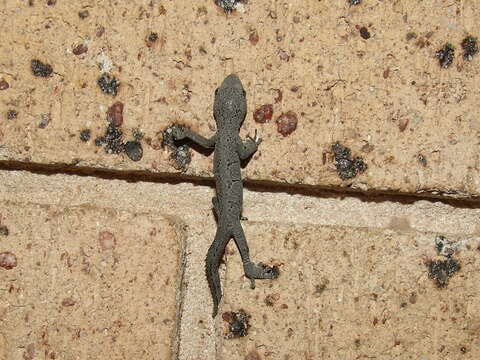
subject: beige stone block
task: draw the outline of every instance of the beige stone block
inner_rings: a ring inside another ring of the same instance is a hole
[[[462,59],[461,41],[469,34],[479,37],[480,31],[480,8],[474,0],[446,4],[435,0],[371,1],[352,7],[346,1],[328,2],[287,1],[248,2],[234,15],[226,16],[210,1],[199,3],[171,1],[98,2],[83,6],[67,1],[21,3],[8,0],[0,11],[2,33],[0,77],[10,85],[0,93],[0,160],[157,172],[162,174],[175,172],[167,151],[160,148],[162,130],[174,122],[183,122],[205,136],[215,131],[212,107],[214,90],[229,72],[238,72],[247,90],[249,109],[242,136],[257,129],[264,140],[245,174],[248,179],[358,190],[442,195],[467,198],[480,195],[478,148],[479,54],[470,61]],[[134,139],[133,133],[142,133],[143,158],[137,163],[123,155],[107,154],[93,143],[106,132],[106,110],[117,101],[124,103],[123,124],[124,141]],[[354,157],[362,156],[369,169],[352,180],[342,181],[336,173],[330,146],[337,141],[350,148]],[[282,114],[291,111],[298,116],[297,130],[285,137],[278,133],[275,121]],[[104,71],[122,82],[116,98],[101,92],[96,82]],[[211,160],[194,153],[187,175],[211,176]],[[435,54],[448,41],[457,48],[454,62],[448,70],[441,68]],[[52,65],[54,72],[49,78],[34,77],[29,66],[34,58]],[[264,104],[273,104],[273,119],[265,124],[254,124],[253,112]],[[79,134],[87,128],[91,131],[91,139],[82,143]],[[364,26],[372,36],[365,40],[359,33]],[[19,112],[15,119],[6,119],[9,109]],[[159,36],[153,44],[146,39],[153,32]],[[81,19],[77,13],[87,10],[90,16]],[[75,55],[80,44],[89,50]]]
[[[446,260],[435,249],[435,234],[411,231],[407,232],[349,227],[266,224],[256,223],[245,226],[253,257],[279,266],[281,273],[277,280],[258,281],[255,289],[251,291],[233,244],[229,247],[224,286],[225,301],[218,318],[218,359],[373,359],[478,359],[480,355],[479,328],[479,267],[478,258],[480,242],[479,237],[453,236],[448,238],[457,250],[453,256],[460,264],[461,269],[451,277],[447,287],[440,288],[429,278],[426,263],[430,260]],[[238,338],[226,338],[232,334],[228,329],[228,312],[241,309],[250,317],[248,335]]]
[[[0,360],[27,359],[80,359],[173,358],[177,351],[178,311],[180,307],[179,292],[182,276],[182,239],[173,223],[155,213],[140,213],[86,206],[60,207],[53,205],[33,205],[2,202],[0,208],[1,224],[8,228],[8,236],[0,236],[0,252],[10,252],[16,259],[16,266],[10,269],[0,268]]]

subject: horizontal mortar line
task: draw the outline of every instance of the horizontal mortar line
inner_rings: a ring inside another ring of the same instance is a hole
[[[433,234],[440,233],[446,236],[458,236],[458,231],[442,231],[418,229],[414,227],[406,230],[396,229],[386,225],[382,226],[376,225],[354,225],[324,222],[316,219],[318,218],[298,219],[286,221],[278,215],[274,218],[271,217],[266,220],[248,220],[241,222],[248,226],[268,225],[277,226],[280,222],[284,226],[293,226],[297,225],[308,226],[318,226],[332,228],[367,229],[389,230],[398,233],[418,233]],[[189,224],[188,228],[200,230],[204,228],[193,226],[183,217],[174,210],[170,212],[161,210],[143,211],[136,211],[135,209],[134,213],[138,215],[148,215],[157,214],[171,223],[173,227],[180,227],[185,224]],[[73,205],[53,204],[50,206],[61,208],[102,210],[118,210],[118,207],[112,206],[84,204],[78,205]],[[189,238],[196,238],[195,231],[190,231],[179,229],[177,234],[181,234],[182,240],[182,252],[185,253],[185,241]],[[22,206],[26,204],[33,205],[44,205],[44,203],[36,201],[26,201],[2,200],[3,204],[10,205]],[[478,238],[480,236],[475,233],[461,234],[464,236]]]
[[[181,216],[177,216],[173,211],[171,213],[155,209],[153,210],[145,210],[141,211],[135,210],[125,210],[121,208],[120,209],[128,212],[132,212],[140,216],[157,215],[175,225],[180,224],[185,224],[184,220]],[[110,206],[106,205],[93,205],[89,203],[76,204],[72,205],[60,203],[49,203],[48,206],[53,208],[57,208],[61,209],[66,208],[73,210],[77,210],[81,209],[88,210],[119,210],[119,207],[114,205]],[[0,202],[1,202],[10,206],[21,206],[25,205],[42,206],[46,205],[45,202],[38,201],[34,200],[12,200],[8,199],[0,198]]]
[[[406,230],[392,228],[391,226],[385,225],[385,226],[365,224],[361,225],[354,225],[322,222],[313,220],[283,221],[282,219],[281,226],[294,226],[299,225],[307,227],[317,227],[334,229],[345,228],[343,229],[362,230],[367,230],[372,229],[390,231],[399,234],[418,234],[418,233],[430,235],[431,234],[437,235],[438,234],[449,237],[450,236],[455,237],[460,236],[463,238],[480,239],[480,236],[475,233],[471,233],[461,234],[457,231],[446,231],[426,230],[418,229],[414,227]],[[277,227],[280,221],[272,219],[266,220],[258,220],[246,221],[245,224],[256,226],[268,225]]]
[[[291,184],[265,180],[244,180],[244,187],[249,190],[255,192],[282,193],[292,195],[299,195],[311,197],[330,198],[355,197],[367,202],[382,202],[391,201],[409,205],[420,200],[432,202],[440,202],[457,208],[480,209],[480,196],[465,198],[455,198],[450,194],[445,195],[430,193],[426,191],[421,193],[413,193],[391,190],[362,190],[349,187],[301,184]],[[139,182],[144,182],[170,184],[190,183],[196,185],[215,187],[214,177],[203,177],[178,173],[159,172],[157,173],[145,170],[120,170],[104,168],[96,168],[62,163],[52,164],[47,164],[9,160],[0,160],[0,171],[24,171],[34,174],[51,176],[52,175],[68,175],[84,177],[93,177],[106,180],[121,180],[132,183]]]

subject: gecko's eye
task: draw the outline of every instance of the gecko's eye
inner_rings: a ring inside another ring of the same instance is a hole
[[[246,97],[246,91],[244,90],[242,90],[243,96]]]
[[[215,91],[215,97],[217,94],[219,89],[217,88]]]

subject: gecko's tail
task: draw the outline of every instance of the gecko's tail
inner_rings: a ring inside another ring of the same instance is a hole
[[[219,267],[221,259],[224,253],[225,248],[230,238],[225,236],[225,232],[219,230],[221,229],[217,229],[217,233],[214,240],[207,253],[206,262],[206,275],[213,301],[213,310],[212,317],[216,317],[218,310],[219,304],[221,300],[222,296],[221,284],[219,274]],[[222,238],[222,234],[226,238],[224,239]]]

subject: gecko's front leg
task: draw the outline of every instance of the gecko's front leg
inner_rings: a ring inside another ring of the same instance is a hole
[[[257,132],[255,129],[255,134],[253,138],[249,136],[248,135],[247,140],[243,141],[238,136],[237,143],[237,152],[239,156],[240,160],[244,160],[248,158],[256,152],[262,140],[261,138],[257,136]]]
[[[175,140],[178,141],[186,139],[192,141],[202,147],[208,149],[214,148],[216,140],[216,134],[209,138],[206,138],[196,133],[189,129],[179,125],[173,125],[172,128],[172,135]]]

